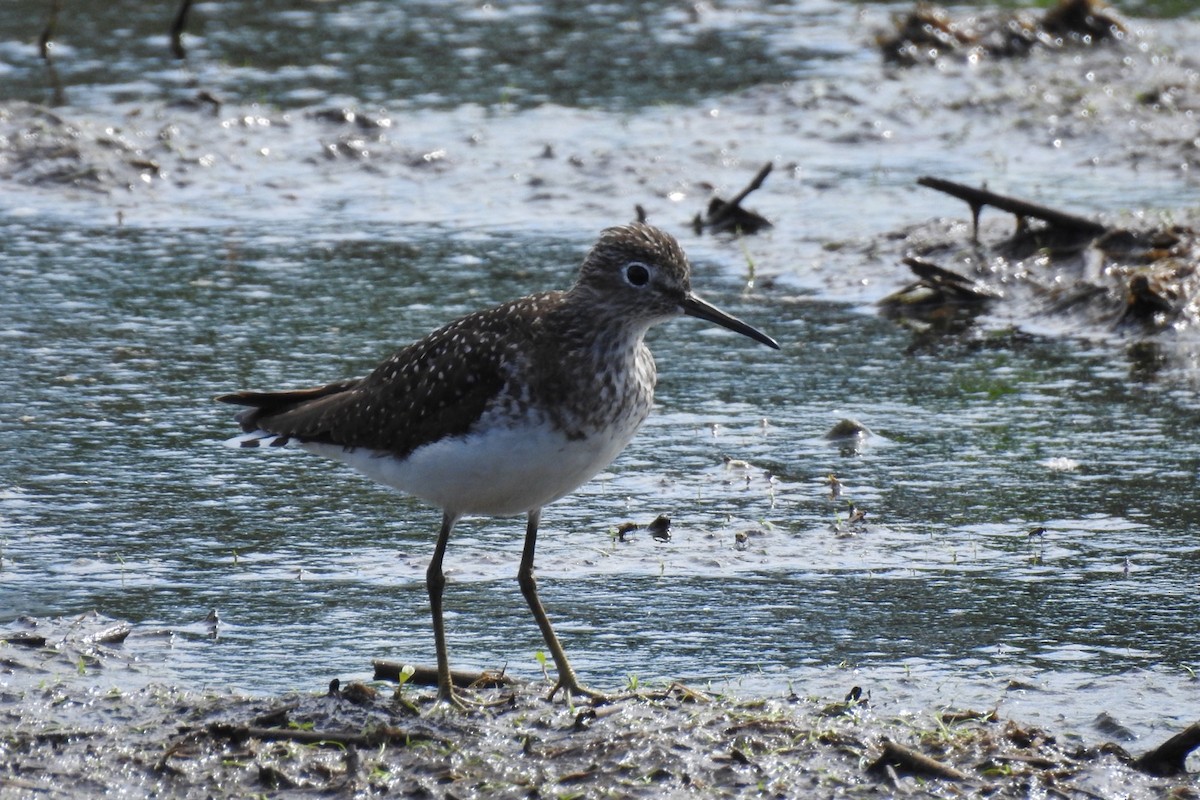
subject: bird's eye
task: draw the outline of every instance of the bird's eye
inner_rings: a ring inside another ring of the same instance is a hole
[[[634,262],[627,265],[625,272],[625,277],[629,284],[636,287],[644,286],[649,282],[650,276],[650,270],[643,264],[638,262]]]

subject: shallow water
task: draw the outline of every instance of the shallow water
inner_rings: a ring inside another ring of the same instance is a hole
[[[1200,662],[1194,595],[1200,572],[1196,367],[1117,340],[1015,334],[1000,320],[978,338],[924,339],[874,315],[867,303],[901,280],[893,255],[825,245],[963,210],[911,188],[914,175],[996,176],[1050,201],[1101,211],[1174,208],[1195,199],[1195,177],[1170,159],[1115,148],[1108,127],[1078,124],[1055,146],[1044,94],[1005,84],[1019,64],[953,76],[894,74],[895,97],[871,88],[881,72],[867,34],[895,7],[808,3],[705,13],[696,22],[656,5],[647,24],[677,85],[636,81],[647,34],[627,5],[596,6],[584,24],[538,55],[495,52],[509,36],[551,37],[559,18],[538,6],[426,16],[397,66],[374,57],[368,30],[403,27],[396,7],[364,3],[271,12],[261,26],[347,34],[255,50],[259,28],[218,21],[231,4],[204,3],[188,75],[161,58],[166,42],[142,9],[123,22],[120,56],[63,28],[56,60],[72,105],[58,110],[89,136],[117,117],[121,141],[154,150],[164,167],[131,189],[4,186],[0,201],[0,333],[7,355],[0,360],[0,618],[100,610],[176,636],[136,635],[126,646],[185,681],[268,692],[367,674],[372,657],[434,661],[423,581],[438,514],[305,453],[227,450],[232,415],[210,401],[222,390],[303,385],[362,373],[399,345],[462,313],[530,291],[564,286],[598,227],[628,219],[636,201],[684,239],[703,295],[777,337],[781,354],[688,319],[651,333],[661,372],[657,409],[638,438],[605,475],[544,512],[538,562],[544,600],[579,671],[598,686],[675,679],[757,693],[787,690],[837,699],[857,683],[883,708],[988,707],[1106,739],[1092,722],[1104,710],[1136,736],[1158,739],[1200,716],[1193,671]],[[454,664],[536,675],[540,638],[515,586],[521,520],[464,522],[447,554],[450,643]],[[782,166],[749,204],[781,223],[771,234],[741,242],[695,237],[685,227],[714,182],[728,197],[768,158]],[[1150,77],[1188,73],[1188,64],[1154,56],[1197,25],[1186,19],[1145,29],[1154,47],[1080,67]],[[309,113],[349,103],[391,120],[396,134],[370,133],[365,157],[322,156],[350,133]],[[10,97],[37,101],[43,77],[11,15],[1,24]],[[970,116],[934,119],[934,98],[983,91],[1035,114],[1030,124]],[[457,39],[457,57],[513,64],[486,80],[466,68],[416,92],[411,84]],[[167,105],[194,81],[229,95],[216,119]],[[613,538],[616,524],[672,516],[672,541]],[[874,432],[859,448],[823,438],[840,418],[857,418]],[[598,56],[573,62],[573,35],[605,43]],[[844,531],[848,500],[869,511],[866,526]],[[747,263],[775,280],[745,290]],[[733,70],[728,82],[708,79],[698,64]],[[223,622],[214,641],[202,620],[215,607]],[[828,497],[829,472],[846,484],[841,500]],[[1194,121],[1154,117],[1159,132]]]

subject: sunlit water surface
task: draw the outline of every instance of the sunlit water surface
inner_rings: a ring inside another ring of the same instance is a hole
[[[767,158],[783,165],[755,205],[782,225],[747,244],[685,235],[699,292],[778,338],[782,353],[688,319],[651,332],[661,376],[656,411],[611,470],[544,512],[538,559],[543,598],[578,671],[599,687],[674,680],[742,692],[788,692],[834,699],[860,684],[880,709],[991,708],[1103,739],[1120,735],[1095,719],[1103,710],[1135,736],[1159,738],[1200,717],[1196,588],[1200,579],[1200,525],[1196,508],[1200,418],[1193,378],[1158,374],[1153,355],[1105,337],[1093,342],[996,331],[962,340],[917,337],[860,304],[885,292],[884,267],[823,247],[831,237],[865,236],[962,208],[912,192],[911,178],[929,170],[1003,178],[1061,203],[1084,197],[1099,210],[1180,202],[1196,185],[1161,162],[1131,165],[1110,154],[1077,171],[1099,143],[1085,130],[1054,144],[1057,120],[950,131],[922,98],[978,89],[895,75],[900,101],[872,88],[879,70],[866,25],[841,3],[752,7],[692,20],[666,3],[647,22],[620,4],[594,8],[590,28],[529,7],[407,16],[406,5],[357,3],[284,10],[236,25],[201,3],[188,74],[162,60],[160,21],[141,5],[112,40],[72,36],[65,20],[56,62],[85,127],[118,113],[128,141],[160,141],[160,123],[188,132],[197,167],[125,194],[5,190],[0,217],[0,618],[97,610],[138,623],[126,649],[184,682],[269,693],[369,675],[372,657],[434,662],[424,578],[439,513],[305,453],[240,451],[220,446],[236,429],[212,395],[232,389],[302,386],[363,373],[393,349],[460,314],[528,292],[565,285],[598,227],[627,219],[648,198],[654,220],[680,233],[716,179],[728,196]],[[515,584],[522,520],[465,521],[447,553],[450,644],[454,665],[537,676],[541,639]],[[392,105],[403,134],[373,139],[367,160],[324,158],[334,134],[302,109],[351,101]],[[43,7],[29,3],[27,24],[4,23],[8,92],[39,101],[44,77],[24,34]],[[253,110],[209,128],[159,102],[194,92],[196,81]],[[661,513],[672,517],[671,541],[613,535],[620,522],[648,523]],[[295,38],[288,63],[274,63],[254,32],[282,25]],[[407,30],[403,59],[384,65],[366,31]],[[457,38],[456,60],[507,65],[497,73],[430,69]],[[670,91],[642,82],[647,42],[673,76]],[[858,447],[824,438],[845,417],[873,431]],[[521,35],[559,42],[532,54],[504,43]],[[776,281],[745,290],[748,261]],[[578,60],[580,39],[604,43],[601,54]],[[865,525],[848,527],[849,501],[868,512]],[[222,621],[215,640],[202,620],[214,608]],[[830,498],[828,474],[845,484],[842,498]]]
[[[891,323],[801,294],[746,295],[713,265],[700,261],[696,282],[725,307],[765,327],[785,345],[781,354],[688,319],[659,328],[651,336],[662,376],[655,415],[610,471],[545,512],[538,562],[544,597],[580,671],[599,685],[677,679],[730,688],[834,695],[857,683],[874,690],[876,703],[1000,705],[1087,725],[1100,707],[1139,732],[1193,717],[1191,669],[1200,662],[1192,600],[1200,569],[1196,510],[1196,402],[1189,396],[1130,380],[1122,365],[1070,343],[1007,336],[984,346],[923,350]],[[0,306],[9,353],[0,373],[5,438],[2,596],[6,614],[69,614],[93,608],[158,629],[198,624],[215,607],[223,621],[216,641],[183,631],[165,665],[188,681],[266,692],[364,673],[375,656],[432,662],[424,573],[438,514],[305,453],[231,450],[219,444],[235,429],[211,395],[231,388],[301,385],[362,372],[392,347],[469,308],[570,279],[578,243],[450,230],[282,231],[60,231],[51,256],[42,230],[3,228],[10,288]],[[449,551],[450,642],[456,665],[535,674],[541,642],[513,580],[521,544],[520,519],[462,524]],[[672,517],[672,539],[613,538],[621,521],[648,522],[662,512]],[[874,432],[858,449],[827,441],[826,430],[848,416]],[[849,500],[868,511],[866,526],[844,530]],[[846,485],[834,501],[823,479],[832,472]]]

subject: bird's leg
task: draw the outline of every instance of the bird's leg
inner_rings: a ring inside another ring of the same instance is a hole
[[[455,696],[451,679],[443,615],[443,592],[445,584],[445,578],[442,567],[443,559],[449,537],[460,515],[444,512],[442,524],[440,529],[433,556],[427,570],[427,588],[429,596],[434,632],[438,674],[438,701],[463,708],[463,703]]]
[[[538,596],[536,580],[533,573],[533,565],[536,547],[537,532],[540,519],[540,508],[529,512],[525,541],[518,576],[518,581],[523,595],[542,633],[544,640],[552,655],[558,674],[558,679],[550,695],[551,700],[560,689],[567,695],[577,695],[590,697],[596,699],[604,699],[606,695],[583,686],[579,681],[560,644]]]

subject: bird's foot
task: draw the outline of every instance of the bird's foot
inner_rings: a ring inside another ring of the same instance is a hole
[[[439,690],[435,703],[431,710],[435,712],[445,711],[460,712],[468,712],[474,708],[476,704],[464,698],[452,691],[444,692]]]
[[[603,692],[586,687],[573,678],[565,682],[561,677],[556,683],[547,697],[547,701],[552,701],[561,690],[568,704],[576,697],[585,698],[597,705],[601,705],[617,701],[622,698],[622,695],[616,695]]]
[[[512,696],[507,694],[503,696],[490,699],[477,699],[464,696],[455,691],[447,693],[440,692],[431,711],[451,711],[461,713],[486,710],[511,704]]]

